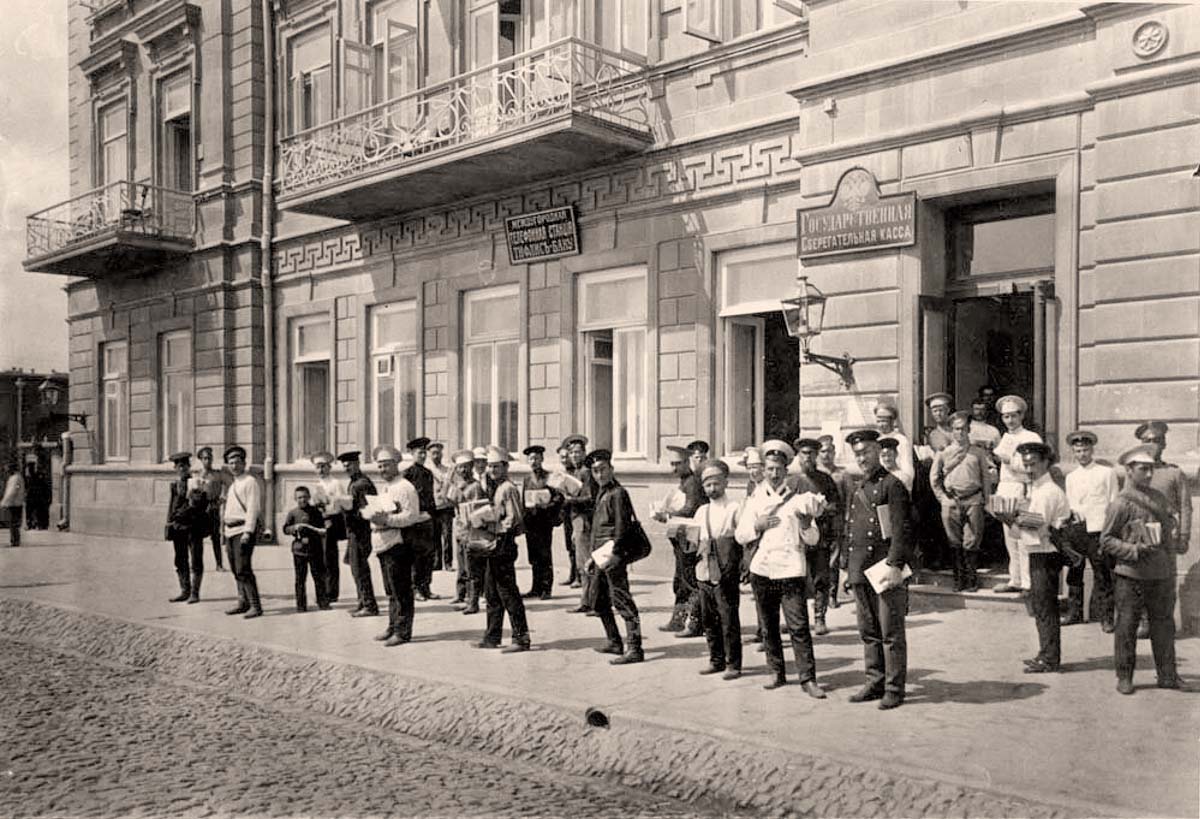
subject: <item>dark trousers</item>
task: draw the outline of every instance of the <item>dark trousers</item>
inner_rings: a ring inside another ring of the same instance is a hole
[[[831,560],[831,552],[829,548],[822,546],[815,549],[808,550],[806,554],[809,590],[813,598],[813,618],[822,622],[825,618],[829,603],[831,586],[830,568]]]
[[[227,558],[237,584],[240,604],[254,610],[261,611],[261,604],[256,579],[252,565],[252,557],[255,545],[255,534],[239,534],[227,538]]]
[[[220,504],[216,501],[210,501],[209,514],[209,536],[211,540],[215,564],[219,570],[223,567],[222,558],[222,525]]]
[[[371,553],[371,545],[368,533],[357,535],[348,531],[348,538],[346,556],[355,585],[358,608],[373,613],[378,611],[378,606],[375,594],[369,561],[369,557]]]
[[[768,667],[777,678],[785,678],[785,666],[780,629],[780,609],[787,625],[796,663],[798,678],[801,683],[815,680],[815,660],[811,633],[809,629],[806,596],[806,577],[799,577],[773,580],[759,575],[751,574],[751,583],[754,590],[758,615]]]
[[[532,569],[532,578],[531,591],[538,594],[548,594],[552,591],[553,581],[552,547],[553,531],[553,524],[536,524],[526,526],[525,535],[529,562]]]
[[[907,587],[902,586],[877,594],[867,582],[854,584],[857,624],[860,638],[864,645],[864,657],[868,686],[878,691],[884,690],[903,695],[905,690],[907,654],[906,648],[905,619],[908,602]]]
[[[327,581],[325,558],[323,550],[314,549],[312,555],[298,555],[293,552],[293,563],[295,575],[295,603],[298,610],[307,610],[307,602],[306,586],[308,576],[311,571],[317,605],[321,607],[329,606],[329,600],[327,596],[329,587]]]
[[[345,535],[340,515],[336,518],[326,517],[325,522],[327,529],[323,544],[323,550],[321,560],[324,570],[323,582],[325,587],[321,596],[326,602],[332,603],[338,600],[340,593],[339,539]],[[316,576],[314,572],[314,583]]]
[[[186,580],[191,576],[202,576],[204,571],[203,554],[204,547],[203,536],[189,532],[172,537],[174,553],[174,565],[182,584],[186,585]]]
[[[413,554],[412,577],[412,586],[426,597],[430,595],[434,561],[441,544],[437,541],[434,523],[429,521],[404,529],[405,545]]]
[[[456,559],[455,548],[453,536],[453,520],[454,512],[451,508],[435,511],[433,516],[435,529],[435,540],[437,547],[434,564],[436,569],[447,570],[452,568]]]
[[[486,601],[486,628],[484,640],[497,645],[501,642],[505,612],[507,612],[512,632],[513,644],[529,644],[529,635],[524,604],[517,583],[515,571],[515,543],[511,549],[497,548],[502,554],[484,557],[484,594]]]
[[[599,575],[595,573],[584,571],[585,567],[590,559],[591,552],[590,531],[585,525],[582,518],[576,518],[572,526],[572,542],[576,556],[577,576],[581,585],[581,606],[591,608],[595,597],[595,591],[592,587]]]
[[[626,623],[628,649],[641,649],[640,619],[638,610],[630,589],[627,567],[622,563],[605,570],[596,570],[591,576],[590,606],[599,618],[610,641],[620,641],[621,637],[613,612],[619,614]]]
[[[472,552],[464,546],[464,553],[463,570],[469,583],[468,590],[471,601],[478,602],[478,597],[485,594],[485,588],[487,561],[486,557]]]
[[[742,660],[741,628],[739,611],[740,599],[739,578],[736,571],[726,575],[717,583],[700,581],[698,585],[701,603],[701,613],[711,666],[741,670]]]
[[[1099,533],[1086,533],[1086,556],[1093,569],[1093,586],[1088,602],[1088,620],[1092,622],[1112,623],[1114,618],[1114,580],[1105,558],[1100,554],[1099,541]],[[1073,566],[1068,568],[1066,581],[1069,588],[1077,588],[1081,600],[1084,583],[1084,564]]]
[[[23,507],[19,506],[10,506],[8,507],[3,507],[4,519],[9,529],[10,546],[20,546],[20,535],[23,516]]]
[[[686,542],[679,539],[672,539],[672,544],[675,562],[673,578],[673,590],[676,605],[683,605],[692,601],[698,590],[698,582],[696,577],[695,568],[698,558],[694,552],[688,552],[684,550]]]
[[[563,522],[562,529],[564,536],[564,544],[568,557],[570,568],[568,579],[573,580],[578,579],[578,569],[572,531],[573,530],[572,523],[569,517],[564,517]]]
[[[1176,674],[1174,607],[1176,600],[1175,581],[1174,577],[1158,580],[1141,580],[1113,574],[1116,612],[1114,639],[1114,653],[1116,672],[1119,679],[1132,679],[1136,664],[1137,629],[1142,611],[1146,613],[1149,623],[1151,647],[1159,680],[1174,678]]]
[[[388,630],[404,639],[411,639],[414,613],[414,599],[413,578],[415,551],[409,543],[395,544],[385,552],[378,554],[389,602],[388,621]]]
[[[1058,552],[1050,553],[1033,553],[1029,555],[1030,586],[1029,599],[1036,625],[1039,642],[1038,659],[1048,665],[1057,667],[1061,661],[1060,614],[1058,596],[1059,581],[1062,567],[1062,560]]]

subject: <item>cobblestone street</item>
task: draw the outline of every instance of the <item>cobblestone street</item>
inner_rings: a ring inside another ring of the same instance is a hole
[[[662,797],[645,796],[611,783],[537,770],[530,766],[431,745],[331,717],[273,709],[216,690],[133,669],[125,669],[15,641],[0,638],[0,733],[6,738],[0,750],[0,816],[313,816],[434,815],[443,816],[675,816],[720,815]]]

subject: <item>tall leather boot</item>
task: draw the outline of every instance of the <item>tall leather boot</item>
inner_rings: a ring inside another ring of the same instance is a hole
[[[246,613],[250,608],[249,600],[245,585],[241,579],[235,579],[238,596],[238,604],[225,612],[228,615],[234,615]]]
[[[826,621],[826,614],[828,607],[828,591],[823,590],[815,592],[813,607],[813,627],[812,631],[814,635],[822,636],[828,634],[829,630]]]
[[[1082,586],[1068,586],[1068,598],[1066,610],[1061,616],[1060,621],[1060,625],[1064,626],[1078,624],[1083,622],[1083,593],[1084,591]]]
[[[642,638],[640,626],[640,619],[636,619],[626,620],[626,651],[622,656],[614,657],[609,663],[613,665],[621,665],[639,663],[645,661],[642,646]]]
[[[964,582],[962,591],[967,592],[977,592],[979,587],[978,584],[977,569],[979,554],[978,550],[964,550],[962,558],[963,562],[963,580]]]
[[[180,593],[176,596],[168,600],[173,603],[187,601],[190,596],[191,592],[189,577],[187,572],[177,570],[177,575],[180,586]]]
[[[953,591],[958,592],[963,591],[965,586],[965,550],[961,548],[954,548],[952,551],[953,575]]]
[[[199,597],[203,573],[201,572],[194,572],[191,577],[190,595],[187,600],[187,603],[192,604],[199,602]]]
[[[244,584],[246,588],[249,606],[249,610],[243,615],[245,619],[250,619],[262,616],[262,610],[259,592],[256,581],[248,581]]]
[[[480,589],[477,588],[477,583],[473,580],[467,580],[467,607],[463,610],[463,614],[477,614],[480,610],[479,603]]]
[[[685,607],[686,617],[686,624],[682,631],[675,634],[675,638],[693,638],[703,636],[703,630],[702,619],[700,615],[699,596],[698,591],[693,593]]]
[[[687,610],[686,605],[682,604],[675,604],[671,618],[667,624],[658,627],[659,630],[665,632],[676,632],[680,631],[684,628]]]

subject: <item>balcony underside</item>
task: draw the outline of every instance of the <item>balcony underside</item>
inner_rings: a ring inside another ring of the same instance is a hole
[[[163,238],[146,234],[140,231],[111,228],[84,239],[72,242],[52,252],[25,259],[22,265],[26,271],[100,279],[137,273],[185,256],[193,250],[192,241]]]
[[[352,221],[365,220],[458,201],[489,193],[501,195],[509,188],[585,170],[644,149],[652,143],[651,133],[618,125],[587,114],[571,112],[516,130],[508,130],[483,140],[421,156],[398,158],[366,173],[332,181],[320,187],[280,196],[278,206],[294,211]]]

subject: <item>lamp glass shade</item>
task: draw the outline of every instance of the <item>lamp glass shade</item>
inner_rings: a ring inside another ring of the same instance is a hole
[[[41,401],[44,406],[52,407],[57,405],[59,401],[61,393],[60,389],[51,379],[46,379],[39,387],[39,391],[41,395]]]

